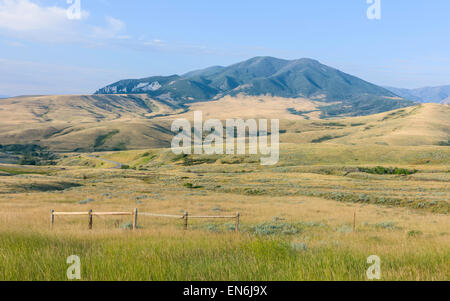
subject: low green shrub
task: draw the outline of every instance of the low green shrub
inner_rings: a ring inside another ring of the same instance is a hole
[[[383,175],[387,174],[394,175],[409,175],[414,174],[418,172],[418,170],[410,170],[403,168],[396,168],[398,167],[392,168],[388,168],[380,166],[379,166],[372,168],[358,167],[358,170],[365,173]]]
[[[417,237],[422,235],[423,233],[420,231],[414,230],[410,230],[412,231],[409,231],[407,235],[410,237]]]

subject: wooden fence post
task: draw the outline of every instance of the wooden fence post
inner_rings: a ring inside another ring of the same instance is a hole
[[[53,229],[54,223],[54,214],[55,210],[51,210],[51,229]]]
[[[92,214],[93,210],[91,209],[90,208],[88,216],[89,220],[88,218],[89,222],[89,229],[90,231],[93,227],[93,216]]]
[[[138,210],[139,209],[135,208],[133,214],[133,230],[136,230],[137,229],[138,215]]]
[[[188,228],[188,213],[189,212],[185,211],[184,218],[184,230],[187,230]]]
[[[240,218],[240,214],[238,211],[236,215],[235,231],[236,233],[239,232],[239,226]]]

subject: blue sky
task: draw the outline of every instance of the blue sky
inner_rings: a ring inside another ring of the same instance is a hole
[[[81,20],[68,20],[66,10],[70,5],[66,0],[0,0],[0,95],[49,94],[80,94],[91,93],[102,86],[123,78],[135,78],[157,75],[181,74],[185,72],[214,65],[227,65],[256,56],[272,56],[289,59],[310,57],[376,84],[410,88],[450,84],[450,1],[444,0],[423,1],[419,0],[381,0],[381,20],[368,20],[366,13],[369,4],[364,0],[313,0],[272,1],[258,0],[223,1],[201,0],[168,0],[164,1],[142,0],[125,1],[119,0],[81,0]]]

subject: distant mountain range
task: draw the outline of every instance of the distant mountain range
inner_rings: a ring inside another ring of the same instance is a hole
[[[445,86],[429,87],[414,89],[406,89],[390,87],[385,87],[385,88],[398,95],[406,99],[422,103],[433,103],[450,104],[450,84]]]
[[[304,98],[320,102],[321,117],[350,116],[368,115],[392,110],[413,105],[413,102],[399,97],[396,93],[330,67],[312,59],[284,60],[271,57],[257,57],[227,67],[217,66],[190,72],[183,75],[161,76],[156,76],[140,79],[133,79],[121,80],[98,90],[95,94],[146,94],[157,100],[180,105],[188,104],[194,102],[217,100],[225,96],[249,95],[254,96],[265,95],[289,98]]]

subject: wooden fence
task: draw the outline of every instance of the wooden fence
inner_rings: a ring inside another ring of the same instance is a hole
[[[92,209],[87,212],[56,212],[55,210],[51,210],[51,227],[54,227],[55,220],[55,216],[88,216],[88,221],[89,229],[93,229],[93,216],[132,216],[132,229],[134,230],[138,229],[138,216],[158,217],[180,219],[184,219],[184,229],[187,230],[188,228],[188,219],[235,219],[235,232],[239,232],[240,215],[239,211],[236,215],[224,216],[194,216],[196,215],[191,216],[187,211],[182,215],[161,214],[141,212],[139,214],[137,208],[130,212],[94,212]]]
[[[138,212],[136,208],[133,212],[95,212],[92,210],[87,211],[89,212],[56,212],[55,210],[51,210],[51,227],[53,228],[55,220],[55,216],[88,216],[88,221],[89,229],[93,229],[93,217],[96,216],[132,216],[132,228],[133,230],[137,228],[137,216]]]

